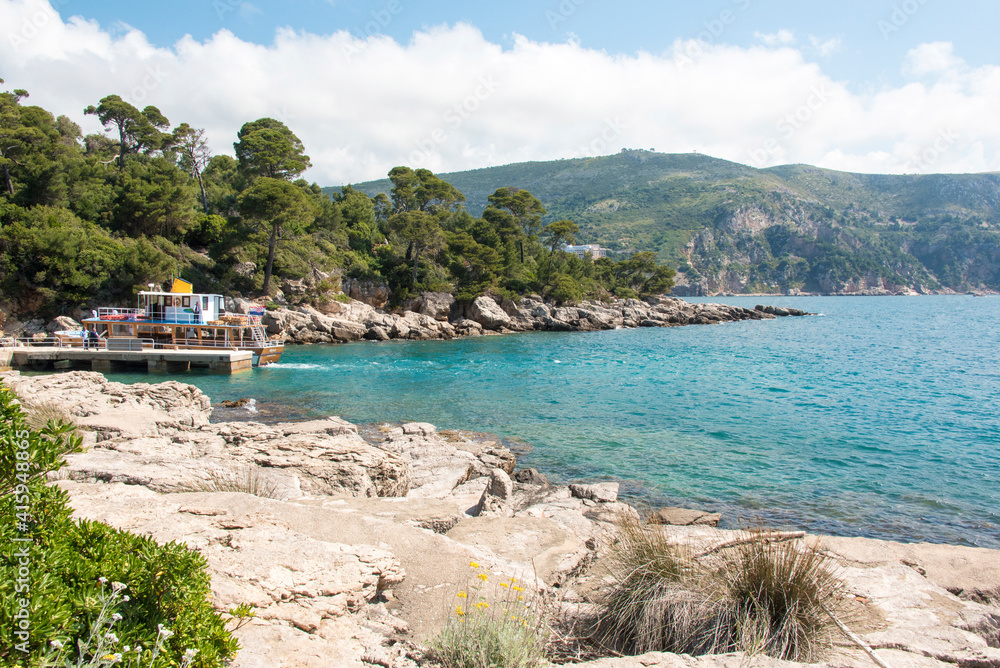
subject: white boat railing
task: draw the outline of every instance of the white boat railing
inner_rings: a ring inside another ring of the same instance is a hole
[[[25,347],[40,348],[109,350],[108,341],[130,341],[141,342],[142,348],[155,350],[162,349],[211,348],[234,350],[246,348],[271,347],[283,346],[281,339],[257,339],[251,338],[226,341],[207,340],[194,338],[178,339],[176,342],[149,338],[115,337],[84,340],[82,336],[50,334],[43,338],[23,337],[0,339],[0,348],[21,348]]]

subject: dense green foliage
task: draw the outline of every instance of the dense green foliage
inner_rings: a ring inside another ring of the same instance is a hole
[[[153,648],[161,637],[160,624],[171,631],[154,666],[179,665],[186,650],[198,650],[192,666],[221,666],[236,653],[237,644],[208,600],[210,592],[204,557],[178,543],[160,545],[148,537],[131,534],[94,521],[74,521],[66,492],[46,482],[46,473],[60,469],[65,453],[79,450],[80,441],[68,423],[50,421],[40,430],[28,426],[24,413],[9,389],[0,385],[0,544],[0,580],[9,585],[0,590],[0,627],[8,630],[0,638],[0,663],[39,666],[52,640],[63,642],[72,659],[77,638],[85,641],[101,614],[110,583],[119,582],[128,586],[115,612],[120,615],[113,628],[121,646]],[[22,628],[21,621],[26,621],[28,635],[20,639],[11,629]]]
[[[294,281],[292,300],[312,301],[335,298],[340,276],[387,284],[395,304],[423,290],[449,291],[466,300],[490,291],[502,296],[538,292],[560,302],[619,294],[645,294],[670,289],[672,272],[664,267],[645,267],[643,280],[623,278],[634,269],[591,262],[563,252],[560,247],[574,236],[575,224],[566,220],[543,226],[544,205],[529,192],[506,184],[490,193],[478,218],[464,210],[465,196],[453,185],[424,169],[392,168],[387,192],[370,196],[346,186],[331,197],[298,176],[311,165],[303,144],[282,122],[267,117],[244,124],[236,134],[235,157],[211,155],[202,130],[183,122],[174,128],[157,107],[139,109],[117,95],[109,95],[83,111],[98,118],[110,134],[81,136],[80,128],[69,119],[26,104],[27,90],[0,93],[0,177],[0,288],[6,313],[49,316],[102,305],[129,304],[137,287],[182,276],[204,291],[246,295],[270,294]]]
[[[697,154],[668,155],[642,151],[625,151],[608,157],[517,164],[443,175],[468,197],[467,209],[474,215],[485,208],[494,189],[508,183],[521,184],[546,204],[546,222],[571,218],[580,228],[579,238],[612,249],[619,258],[640,250],[656,252],[658,260],[680,269],[690,281],[704,280],[710,289],[763,292],[799,289],[822,292],[845,290],[864,281],[907,287],[1000,290],[1000,174],[886,176],[846,173],[800,165],[758,169]],[[384,180],[354,186],[370,195],[390,191],[391,182]]]

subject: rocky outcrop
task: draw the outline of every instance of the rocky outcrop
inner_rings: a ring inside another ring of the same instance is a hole
[[[333,343],[357,341],[363,339],[371,341],[449,339],[456,337],[531,331],[594,331],[620,328],[659,327],[712,324],[807,314],[796,309],[760,306],[754,309],[718,304],[693,304],[669,297],[617,300],[605,303],[590,301],[571,306],[553,306],[534,296],[520,298],[517,302],[504,298],[499,300],[484,295],[467,304],[457,303],[448,293],[425,293],[407,301],[399,311],[387,312],[358,301],[347,304],[332,301],[321,311],[308,306],[268,310],[262,318],[269,333],[292,343]],[[244,309],[247,305],[234,299],[233,308]]]

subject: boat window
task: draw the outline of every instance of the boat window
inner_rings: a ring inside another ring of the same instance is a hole
[[[185,307],[189,307],[190,305],[190,296],[186,296],[182,298],[182,306]]]

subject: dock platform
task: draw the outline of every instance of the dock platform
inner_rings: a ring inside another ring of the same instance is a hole
[[[134,366],[145,366],[149,372],[174,372],[185,371],[193,367],[203,367],[217,373],[229,374],[251,370],[254,355],[249,351],[221,350],[186,350],[152,349],[127,350],[87,349],[77,347],[33,345],[31,346],[0,348],[0,366],[39,371],[49,369],[88,368],[94,371],[106,371]]]

